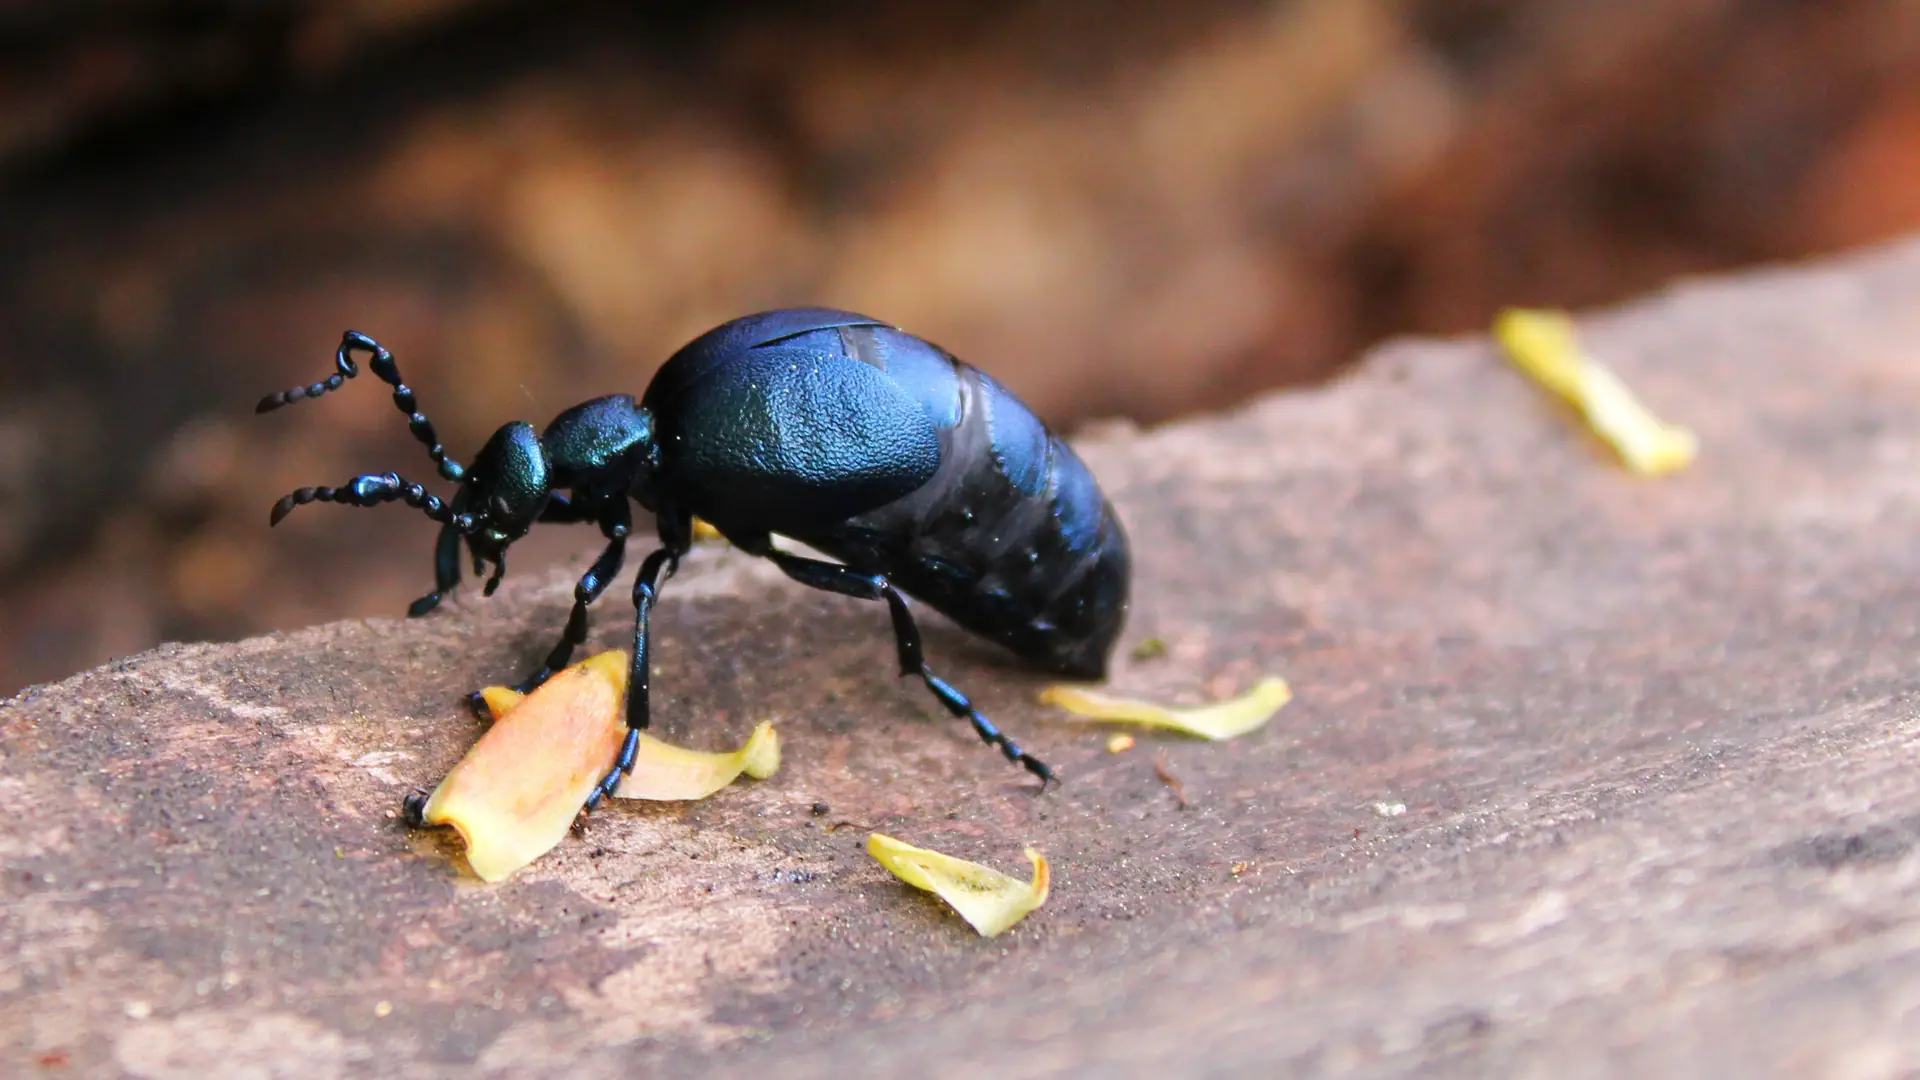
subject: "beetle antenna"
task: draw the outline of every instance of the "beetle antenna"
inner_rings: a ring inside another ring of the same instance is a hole
[[[340,487],[304,487],[282,497],[274,506],[270,516],[270,526],[279,524],[294,508],[314,502],[333,503],[361,507],[371,507],[399,500],[423,512],[430,518],[463,534],[474,532],[476,522],[471,514],[454,514],[444,501],[427,491],[424,486],[390,472],[383,474],[364,474]]]
[[[429,456],[444,479],[457,482],[464,476],[466,468],[448,456],[429,419],[418,410],[414,392],[403,382],[393,355],[370,336],[349,329],[344,335],[336,354],[336,371],[321,382],[293,388],[266,396],[256,405],[256,414],[263,414],[304,399],[317,398],[342,386],[345,380],[356,377],[359,369],[352,355],[356,350],[370,353],[370,368],[375,375],[393,388],[393,402],[408,418],[409,428],[416,439],[427,448]]]

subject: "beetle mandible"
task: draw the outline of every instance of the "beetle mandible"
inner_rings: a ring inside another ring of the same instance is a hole
[[[662,365],[639,402],[624,393],[597,398],[564,410],[540,432],[518,420],[498,428],[467,467],[449,457],[388,350],[363,333],[347,331],[336,354],[336,372],[321,382],[270,395],[256,407],[260,414],[337,389],[359,373],[355,354],[364,352],[443,478],[460,485],[449,503],[394,472],[361,475],[342,487],[303,487],[278,500],[269,519],[276,526],[294,507],[317,501],[367,507],[400,500],[439,523],[433,590],[412,603],[408,615],[425,616],[459,583],[462,542],[490,597],[504,575],[506,550],[538,523],[592,523],[607,545],[578,583],[565,629],[547,657],[515,689],[527,692],[567,665],[588,634],[588,609],[621,571],[631,526],[630,499],[655,515],[660,545],[643,560],[633,591],[635,622],[623,748],[584,808],[591,811],[634,765],[639,733],[649,725],[649,614],[691,543],[694,517],[707,521],[739,550],[771,561],[804,586],[888,604],[902,676],[918,676],[946,709],[1047,785],[1053,771],[1003,733],[928,665],[904,592],[1042,669],[1076,678],[1101,679],[1129,606],[1129,551],[1121,522],[1082,460],[1003,385],[940,348],[879,320],[832,309],[784,309],[740,317],[696,337]],[[776,533],[831,556],[837,563],[805,557],[773,546]],[[421,798],[407,802],[416,824]]]

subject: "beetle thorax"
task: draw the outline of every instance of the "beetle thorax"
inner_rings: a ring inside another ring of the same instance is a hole
[[[550,422],[540,438],[552,470],[552,486],[590,496],[610,497],[626,493],[651,470],[654,426],[651,415],[628,395],[613,395],[588,401],[562,412]]]

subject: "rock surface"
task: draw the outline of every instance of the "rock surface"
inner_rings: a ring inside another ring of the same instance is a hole
[[[1066,777],[1044,795],[891,672],[884,610],[803,591],[731,552],[702,548],[659,608],[659,707],[669,736],[717,748],[776,716],[787,748],[780,774],[693,806],[617,807],[512,882],[488,888],[464,873],[452,840],[407,833],[392,814],[409,784],[434,781],[476,735],[458,695],[519,672],[559,628],[570,582],[530,583],[420,621],[347,622],[225,646],[170,646],[21,695],[0,707],[0,1071],[149,1077],[1069,1075],[1481,1074],[1892,1075],[1920,1066],[1920,314],[1920,242],[1814,267],[1697,284],[1583,321],[1588,341],[1661,412],[1698,430],[1705,450],[1693,470],[1657,483],[1632,479],[1479,341],[1394,344],[1325,389],[1272,397],[1234,414],[1086,445],[1128,521],[1138,554],[1137,605],[1125,647],[1158,636],[1169,655],[1120,665],[1119,689],[1197,700],[1281,671],[1298,697],[1266,730],[1224,745],[1146,734],[1129,753],[1031,703],[1038,682],[941,623],[927,634],[935,664]],[[990,943],[862,853],[867,827],[1018,871],[1025,842],[1054,862],[1053,900]],[[620,647],[628,608],[604,601],[593,644]],[[1155,775],[1156,758],[1185,785],[1186,810]],[[313,573],[353,574],[351,555]]]

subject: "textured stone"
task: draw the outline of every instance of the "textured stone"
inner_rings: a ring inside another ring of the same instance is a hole
[[[798,588],[735,553],[703,548],[661,601],[657,708],[669,735],[716,748],[777,717],[787,750],[780,774],[692,806],[617,807],[510,883],[487,888],[460,871],[449,840],[408,834],[392,816],[407,785],[437,779],[477,733],[458,695],[531,662],[561,623],[569,581],[524,584],[420,622],[347,622],[225,646],[167,646],[0,705],[0,1069],[54,1055],[84,1073],[154,1076],[962,1075],[1589,1074],[1885,1075],[1920,1069],[1920,712],[1920,243],[1829,264],[1696,284],[1582,321],[1590,345],[1659,411],[1696,429],[1705,449],[1693,470],[1663,481],[1634,480],[1478,340],[1392,344],[1332,386],[1267,398],[1234,414],[1086,444],[1137,544],[1137,607],[1126,644],[1162,637],[1167,656],[1121,664],[1118,688],[1173,699],[1222,693],[1278,670],[1297,699],[1263,732],[1221,745],[1145,733],[1129,753],[1031,703],[1037,682],[942,623],[928,627],[933,661],[1066,778],[1045,795],[892,674],[884,610]],[[992,943],[888,876],[860,850],[867,827],[1012,869],[1032,842],[1055,867],[1050,903]],[[594,644],[622,644],[626,606],[605,601]],[[1185,811],[1155,775],[1156,757],[1185,785]]]

